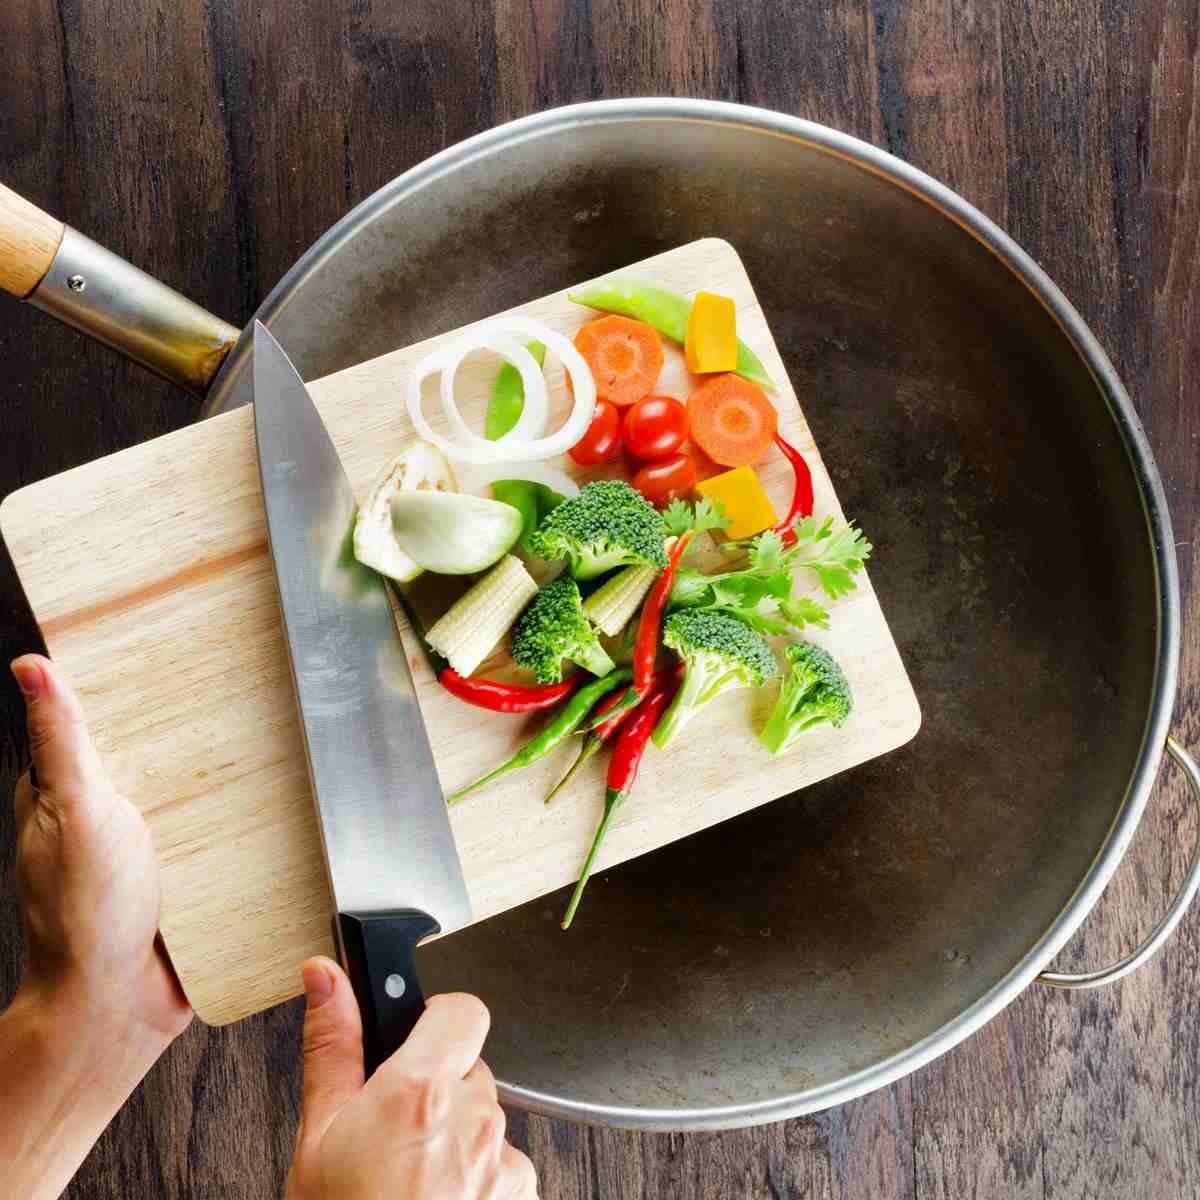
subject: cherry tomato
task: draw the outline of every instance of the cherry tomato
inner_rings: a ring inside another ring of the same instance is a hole
[[[623,439],[626,447],[632,455],[643,460],[659,460],[675,453],[686,439],[689,427],[688,408],[679,401],[668,396],[650,395],[636,402],[626,413],[623,426]]]
[[[570,457],[581,466],[597,465],[609,461],[619,452],[621,443],[621,421],[618,409],[607,400],[597,400],[589,426],[578,442],[569,449]]]
[[[687,454],[676,454],[668,458],[644,465],[634,476],[632,484],[650,503],[661,509],[666,507],[674,498],[687,498],[695,488],[697,480],[696,467]]]

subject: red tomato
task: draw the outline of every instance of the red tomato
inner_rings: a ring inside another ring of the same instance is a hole
[[[621,441],[621,424],[619,410],[608,401],[598,399],[588,428],[577,443],[569,449],[569,454],[578,465],[587,466],[608,462],[619,452]]]
[[[676,454],[668,458],[644,465],[634,476],[631,484],[651,503],[662,510],[674,499],[688,497],[696,487],[697,477],[695,465],[687,454]]]
[[[688,411],[685,405],[674,398],[658,395],[649,395],[636,402],[626,413],[623,428],[623,439],[626,447],[632,455],[643,460],[659,460],[677,451],[687,437],[689,425]]]

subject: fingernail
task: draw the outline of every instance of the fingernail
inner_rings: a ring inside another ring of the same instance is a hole
[[[309,1008],[318,1008],[327,1002],[333,994],[334,982],[332,977],[326,969],[319,963],[305,963],[302,970],[303,982]]]
[[[45,680],[43,672],[39,664],[33,660],[20,659],[11,664],[11,669],[20,689],[27,700],[35,698],[44,690]]]

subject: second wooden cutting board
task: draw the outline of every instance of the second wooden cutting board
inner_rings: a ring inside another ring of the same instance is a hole
[[[144,812],[162,859],[164,938],[190,1000],[203,1019],[219,1025],[298,994],[300,961],[311,953],[330,953],[329,902],[265,533],[251,412],[243,408],[25,488],[4,501],[0,526],[51,653],[78,683],[89,722],[118,785]],[[716,701],[668,751],[648,754],[636,794],[615,823],[598,865],[601,870],[900,746],[915,734],[921,720],[917,702],[866,575],[855,593],[836,604],[832,630],[816,636],[843,663],[855,691],[856,712],[842,731],[814,734],[802,749],[775,760],[760,749],[754,735],[774,699],[774,689],[736,693]],[[452,810],[452,825],[478,920],[573,881],[598,817],[603,780],[600,760],[547,810],[541,798],[570,761],[565,755],[509,777]],[[843,515],[739,258],[727,243],[705,239],[629,267],[628,272],[689,295],[702,288],[735,298],[739,331],[777,382],[781,430],[813,467],[817,515]],[[412,434],[402,400],[408,371],[449,333],[313,383],[312,392],[357,488]],[[406,643],[444,788],[451,791],[505,757],[537,723],[468,708],[439,689],[409,636]],[[521,307],[570,336],[593,314],[566,301],[564,292]],[[773,454],[760,473],[779,511],[786,511],[791,479],[786,462]],[[659,390],[686,396],[687,379],[679,353],[670,350]]]

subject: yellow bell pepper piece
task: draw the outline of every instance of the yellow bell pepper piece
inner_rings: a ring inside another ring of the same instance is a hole
[[[692,373],[705,373],[735,371],[737,366],[737,345],[735,308],[732,298],[700,291],[695,297],[687,322],[685,337],[685,355],[688,368]]]
[[[696,485],[696,492],[715,501],[719,500],[731,522],[723,531],[726,537],[736,540],[753,536],[777,524],[776,513],[753,468],[749,466],[742,466],[704,480]]]

